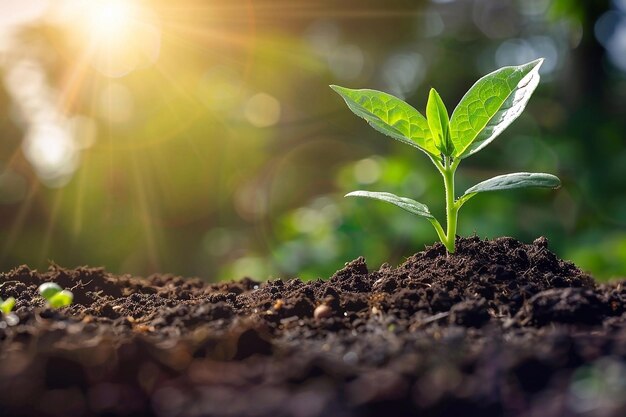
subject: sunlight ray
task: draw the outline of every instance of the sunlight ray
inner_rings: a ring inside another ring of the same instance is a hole
[[[76,190],[76,197],[74,205],[74,212],[72,222],[72,237],[75,241],[81,233],[83,224],[84,209],[83,204],[85,194],[85,190],[87,186],[87,176],[85,168],[79,170],[78,174]],[[89,152],[85,152],[84,164],[88,166]]]
[[[41,183],[34,178],[31,179],[28,193],[20,207],[14,220],[3,246],[2,253],[2,257],[0,258],[0,262],[4,262],[12,251],[16,241],[23,231],[23,227],[28,215],[30,212],[36,196],[41,187]]]
[[[66,188],[64,186],[63,188],[56,190],[51,209],[48,214],[47,219],[47,224],[45,230],[45,232],[42,237],[42,242],[40,256],[40,265],[47,261],[56,261],[51,258],[50,249],[52,239],[60,212],[61,205]]]
[[[87,47],[71,67],[61,83],[61,88],[58,101],[58,109],[65,114],[69,113],[74,109],[77,98],[86,80],[89,70],[89,65],[90,59],[93,54],[93,48]]]
[[[157,239],[153,225],[154,218],[153,207],[156,207],[150,200],[147,187],[146,182],[142,175],[138,160],[139,154],[135,152],[131,152],[131,161],[133,177],[135,185],[136,201],[139,211],[139,220],[143,229],[146,247],[146,253],[148,257],[149,267],[148,269],[152,269],[156,271],[160,269],[160,263],[158,253],[158,244]]]

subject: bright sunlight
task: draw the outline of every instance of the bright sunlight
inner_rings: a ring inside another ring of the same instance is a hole
[[[81,2],[77,12],[77,18],[79,33],[88,41],[87,58],[97,70],[109,77],[121,77],[138,68],[152,65],[159,56],[161,37],[160,23],[156,14],[150,9],[134,0],[98,0]]]
[[[136,17],[137,11],[137,6],[132,2],[128,0],[102,0],[86,4],[86,10],[85,29],[94,43],[119,46],[120,42],[124,41],[126,37],[130,35],[130,29],[133,23],[132,20]]]

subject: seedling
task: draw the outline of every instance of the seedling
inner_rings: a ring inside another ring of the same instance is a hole
[[[40,294],[47,302],[50,307],[55,308],[60,308],[68,306],[72,304],[73,300],[73,296],[72,292],[68,290],[64,290],[57,284],[52,282],[48,282],[40,285],[38,289]]]
[[[560,187],[560,180],[552,174],[522,172],[497,176],[472,186],[458,199],[455,193],[455,173],[462,160],[478,152],[490,143],[521,114],[539,82],[539,69],[544,59],[539,59],[523,65],[504,67],[489,74],[477,81],[463,97],[450,118],[444,103],[435,89],[431,89],[426,109],[426,117],[407,103],[387,93],[367,89],[355,90],[337,86],[331,86],[344,100],[353,112],[367,121],[373,128],[390,137],[420,150],[429,157],[443,177],[446,202],[446,231],[425,205],[414,200],[385,192],[354,191],[345,197],[362,197],[385,201],[430,221],[449,253],[454,253],[459,209],[477,193],[531,187],[556,188]]]
[[[12,311],[15,305],[16,300],[12,297],[10,297],[5,300],[4,301],[1,297],[0,300],[0,312],[4,314],[5,315],[9,315]]]

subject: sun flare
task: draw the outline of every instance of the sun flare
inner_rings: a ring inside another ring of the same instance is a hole
[[[103,0],[89,3],[85,10],[85,28],[89,36],[92,41],[99,44],[116,43],[123,41],[128,34],[130,28],[133,24],[132,20],[137,12],[137,8],[135,4],[128,0]]]
[[[127,74],[135,69],[152,65],[156,60],[159,54],[161,38],[160,19],[152,9],[134,0],[92,0],[81,2],[75,17],[77,32],[84,39],[86,48],[88,61],[104,75],[112,77],[119,77]]]

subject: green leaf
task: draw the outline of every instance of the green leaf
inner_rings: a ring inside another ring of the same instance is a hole
[[[485,76],[476,82],[464,96],[454,111],[450,121],[451,134],[456,150],[455,156],[464,158],[477,152],[487,145],[492,141],[522,113],[530,97],[539,83],[539,69],[544,59],[539,59],[523,65],[502,68]]]
[[[559,178],[553,175],[544,173],[530,173],[522,172],[497,176],[477,184],[469,188],[458,201],[462,204],[477,193],[504,190],[526,188],[532,187],[549,188],[558,188],[561,184]]]
[[[57,284],[53,282],[46,282],[48,283],[44,283],[39,286],[38,291],[41,296],[47,300],[49,300],[56,294],[62,291],[62,288]]]
[[[57,293],[48,300],[49,305],[53,308],[60,308],[68,306],[72,304],[73,300],[73,293],[68,290],[64,290]]]
[[[399,207],[413,214],[431,219],[434,219],[427,206],[423,204],[408,198],[400,197],[390,193],[384,192],[355,191],[347,194],[345,197],[363,197],[383,201]]]
[[[13,309],[15,305],[15,301],[16,302],[14,297],[10,297],[3,301],[0,298],[0,311],[6,315],[10,313]]]
[[[454,145],[451,139],[449,127],[449,118],[447,110],[441,98],[435,89],[433,87],[430,92],[426,110],[427,120],[435,145],[440,152],[447,156],[451,156],[454,152]]]
[[[357,90],[331,85],[330,87],[342,97],[348,106],[355,114],[364,119],[376,130],[399,141],[419,149],[431,155],[437,156],[439,152],[433,140],[426,118],[410,105],[403,101],[389,94],[374,90],[365,89]]]

